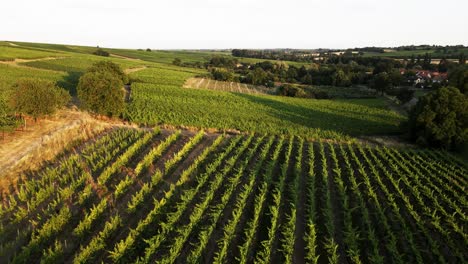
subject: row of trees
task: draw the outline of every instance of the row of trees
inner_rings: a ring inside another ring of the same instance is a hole
[[[311,64],[310,67],[297,67],[293,65],[287,65],[283,63],[275,63],[267,61],[251,64],[243,64],[236,67],[232,67],[233,63],[225,64],[210,64],[209,68],[213,78],[217,80],[226,80],[227,77],[245,83],[257,85],[272,86],[275,82],[288,83],[294,83],[312,85],[328,85],[342,87],[347,87],[353,85],[368,84],[374,75],[382,72],[386,72],[392,75],[393,82],[401,81],[400,74],[393,64],[387,61],[378,63],[375,67],[371,67],[360,65],[354,62],[346,64],[327,64],[323,65],[315,64]]]
[[[464,54],[466,47],[461,45],[455,46],[439,46],[421,45],[419,46],[405,46],[393,48],[373,47],[358,48],[343,50],[331,50],[327,49],[307,50],[283,49],[268,49],[264,50],[242,49],[233,49],[231,53],[233,57],[239,57],[263,59],[274,60],[281,60],[303,62],[326,61],[332,59],[345,59],[372,58],[363,56],[365,52],[370,53],[385,53],[386,48],[396,51],[414,51],[413,53],[409,52],[410,56],[404,56],[404,53],[397,53],[393,55],[403,59],[408,59],[415,54],[419,54],[422,52],[432,53],[438,58],[444,58],[457,59]],[[374,58],[378,58],[378,56],[374,56]]]
[[[412,86],[416,75],[416,70],[408,70],[402,75],[399,69],[405,66],[400,62],[395,60],[383,58],[363,58],[357,62],[353,60],[346,61],[348,63],[336,62],[328,64],[321,64],[313,63],[309,66],[298,67],[279,62],[265,61],[253,64],[244,63],[240,65],[236,58],[220,57],[213,57],[206,65],[210,72],[213,79],[223,81],[233,81],[257,85],[261,85],[269,87],[273,87],[275,83],[287,83],[311,85],[319,85],[343,87],[347,87],[355,85],[366,85],[382,93],[392,90],[396,91],[395,87],[406,86]],[[455,63],[451,63],[446,60],[442,60],[439,65],[441,72],[448,72],[453,74],[462,64]],[[446,85],[446,81],[433,83],[429,80],[425,86],[436,88]],[[424,63],[430,63],[430,56],[423,59]]]
[[[0,128],[3,132],[13,130],[20,125],[25,123],[25,116],[32,117],[35,121],[41,117],[53,114],[59,109],[67,105],[71,99],[69,92],[62,88],[58,87],[56,83],[50,81],[39,79],[24,78],[19,80],[9,89],[2,89],[2,91],[9,91],[0,93]],[[105,115],[113,117],[118,117],[125,111],[125,95],[124,84],[129,82],[128,77],[118,65],[109,61],[95,63],[87,72],[80,77],[77,89],[77,94],[81,108],[99,115]]]

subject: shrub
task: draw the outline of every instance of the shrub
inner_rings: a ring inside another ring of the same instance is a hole
[[[451,87],[445,87],[432,92],[421,98],[414,108],[410,112],[408,125],[411,138],[421,145],[435,147],[440,147],[448,149],[454,149],[468,141],[468,97],[455,88]]]
[[[329,94],[325,91],[315,91],[311,92],[311,97],[317,99],[330,99],[330,98]]]
[[[291,85],[285,84],[287,85],[282,85],[279,87],[278,88],[278,95],[286,96],[291,97],[298,97],[303,98],[308,97],[308,94],[303,89],[293,85]]]
[[[315,90],[311,88],[307,88],[305,89],[294,85],[286,84],[278,87],[277,93],[279,95],[291,97],[305,98],[324,99],[328,99],[330,98],[327,92],[325,91]]]
[[[82,108],[86,109],[97,114],[111,116],[119,116],[124,111],[125,107],[123,83],[121,79],[111,72],[101,71],[92,71],[84,74],[80,79],[77,88],[78,97],[81,103]]]
[[[13,93],[11,97],[11,107],[18,112],[32,116],[36,119],[41,116],[55,113],[56,110],[64,106],[69,102],[71,98],[68,92],[63,89],[56,86],[53,82],[44,80],[32,79],[19,79],[13,88]]]
[[[396,96],[398,100],[404,104],[405,103],[409,102],[414,96],[414,90],[410,90],[409,88],[405,87],[404,88],[390,89],[388,89],[386,93],[389,95]]]
[[[215,68],[211,69],[211,74],[213,78],[214,79],[220,81],[232,81],[234,80],[234,76],[233,72],[225,69],[219,68]]]
[[[182,62],[180,58],[175,58],[172,63],[173,63],[173,65],[179,66],[183,63]]]
[[[106,51],[100,48],[99,48],[94,52],[92,53],[95,55],[107,57],[111,56],[110,55],[109,52]]]

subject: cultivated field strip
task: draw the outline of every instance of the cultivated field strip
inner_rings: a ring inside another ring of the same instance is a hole
[[[184,84],[185,89],[186,88],[203,89],[216,90],[220,91],[240,93],[253,94],[271,94],[275,92],[275,89],[269,88],[262,86],[257,86],[243,83],[235,82],[230,82],[220,81],[202,78],[188,78]]]
[[[463,263],[467,261],[467,205],[465,191],[468,175],[466,166],[455,159],[445,159],[445,153],[426,150],[405,150],[349,144],[310,142],[298,137],[208,134],[204,132],[117,128],[108,131],[60,156],[57,160],[43,169],[23,176],[12,193],[4,198],[0,211],[0,263],[7,263],[306,263]]]

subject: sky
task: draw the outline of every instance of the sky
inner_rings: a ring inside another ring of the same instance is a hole
[[[286,0],[167,0],[163,1],[151,0],[2,0],[0,22],[0,40],[69,44],[121,48],[188,49],[269,48],[299,48],[303,49],[324,48],[347,48],[372,46],[391,47],[416,44],[455,45],[459,44],[468,45],[468,21],[467,16],[468,0]]]

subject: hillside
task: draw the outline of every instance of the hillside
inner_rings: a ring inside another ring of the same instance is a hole
[[[310,260],[317,258],[335,258],[344,263],[348,258],[411,262],[437,262],[441,260],[453,262],[467,257],[464,245],[457,242],[467,237],[462,228],[464,221],[457,214],[463,215],[464,195],[468,170],[443,152],[371,148],[360,145],[306,142],[303,138],[244,135],[233,136],[200,132],[116,128],[97,136],[73,149],[39,171],[23,176],[17,187],[18,193],[6,196],[0,214],[2,220],[0,257],[24,264],[41,257],[41,261],[58,261],[67,263],[140,261],[144,263],[203,262],[231,262],[234,255],[241,261],[262,260],[276,262]]]
[[[388,108],[388,101],[382,97],[358,99],[348,96],[332,99],[295,98],[268,94],[255,86],[238,86],[238,91],[232,90],[233,82],[205,82],[208,71],[203,68],[175,66],[172,62],[176,57],[186,62],[206,62],[210,57],[225,52],[207,51],[154,51],[100,48],[110,53],[109,57],[93,55],[95,47],[14,42],[0,42],[0,95],[9,93],[18,79],[26,77],[52,81],[69,91],[73,98],[70,104],[55,115],[27,120],[31,125],[26,130],[7,134],[0,148],[0,263],[338,263],[464,263],[467,258],[466,209],[466,188],[468,181],[468,166],[450,152],[419,148],[398,143],[396,148],[374,139],[396,138],[401,132],[400,123],[407,118]],[[112,118],[93,115],[82,111],[76,93],[77,80],[94,63],[103,60],[117,63],[128,75],[131,84],[117,88],[125,98],[125,112],[120,116]],[[319,89],[333,89],[337,94],[342,87],[323,87]],[[351,94],[357,89],[347,88],[346,92]]]

